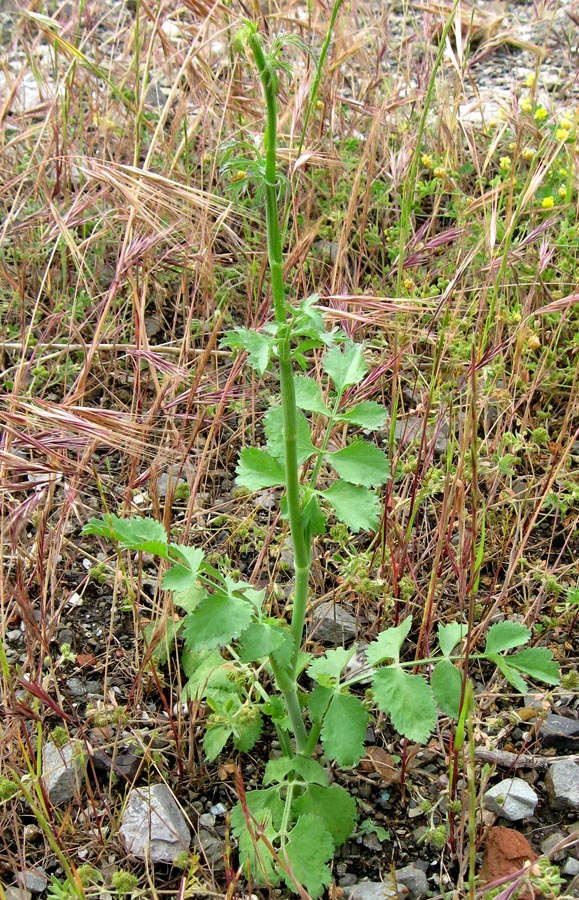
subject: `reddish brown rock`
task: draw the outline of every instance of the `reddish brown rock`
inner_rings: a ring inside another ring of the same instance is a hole
[[[537,859],[537,855],[526,838],[516,830],[500,826],[496,826],[489,829],[486,839],[483,856],[483,860],[479,875],[482,883],[488,884],[513,874],[521,870],[527,862],[533,862]],[[521,900],[535,900],[537,894],[531,889],[525,889],[518,895]]]

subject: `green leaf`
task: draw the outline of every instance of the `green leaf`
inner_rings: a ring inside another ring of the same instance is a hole
[[[211,649],[227,644],[233,639],[238,637],[250,624],[253,613],[252,606],[244,599],[223,594],[217,594],[203,599],[193,612],[185,618],[182,633],[188,646],[194,649]]]
[[[185,591],[195,586],[197,579],[199,570],[204,558],[204,554],[202,550],[182,545],[170,544],[169,547],[171,558],[177,557],[181,562],[176,563],[164,574],[162,585],[164,589],[176,591]]]
[[[368,369],[367,365],[364,359],[362,345],[347,342],[341,347],[337,346],[330,349],[327,353],[322,364],[324,370],[332,380],[338,394],[342,393],[346,387],[357,384],[363,379]]]
[[[509,665],[506,658],[497,655],[489,657],[496,665],[508,682],[518,691],[523,694],[527,692],[528,688],[526,681],[521,676],[517,670]]]
[[[507,620],[493,624],[487,633],[485,649],[485,655],[495,654],[515,647],[528,642],[531,636],[531,631],[526,627],[518,623]]]
[[[437,713],[432,690],[422,676],[408,674],[398,666],[388,666],[375,672],[373,680],[374,695],[378,706],[382,711],[390,715],[393,725],[402,736],[418,743],[426,743],[437,721]]]
[[[267,439],[267,447],[270,454],[282,464],[285,458],[283,410],[281,406],[274,406],[267,413],[264,419],[264,428]],[[302,465],[312,454],[317,452],[312,442],[310,424],[305,415],[298,409],[296,418],[297,438],[297,457],[298,465]],[[284,472],[284,483],[285,481],[285,470]]]
[[[327,520],[320,507],[316,495],[312,494],[303,507],[302,516],[302,521],[304,529],[310,538],[314,535],[320,535],[326,533],[327,524]]]
[[[208,727],[205,731],[203,739],[203,752],[208,762],[214,761],[221,752],[232,734],[232,728],[228,725],[220,725],[212,727]]]
[[[241,453],[236,470],[238,483],[252,491],[260,490],[265,488],[279,486],[285,484],[285,471],[283,465],[264,450],[253,448],[244,448]]]
[[[362,401],[346,412],[336,416],[336,421],[344,422],[356,425],[371,431],[379,430],[385,427],[387,415],[385,408],[375,401]]]
[[[459,670],[447,659],[442,659],[433,669],[430,682],[437,704],[443,713],[455,719],[459,718],[462,689],[462,676]]]
[[[275,336],[262,333],[242,327],[238,327],[226,333],[220,343],[222,347],[227,347],[244,350],[248,355],[248,365],[257,371],[259,375],[263,375],[268,365],[272,351],[276,341]]]
[[[337,517],[355,533],[361,530],[373,531],[379,526],[381,509],[376,493],[361,486],[338,480],[332,484],[330,488],[319,493],[327,499],[333,508]]]
[[[317,815],[323,819],[327,830],[331,833],[336,847],[340,846],[352,833],[357,820],[357,806],[355,800],[346,789],[337,784],[326,787],[311,785],[294,803],[294,809],[299,815],[309,813]]]
[[[343,648],[338,648],[327,650],[324,655],[313,660],[310,665],[308,671],[308,675],[316,681],[325,686],[333,686],[334,683],[339,683],[341,674],[356,652],[355,646],[347,650]]]
[[[385,483],[390,475],[388,458],[385,453],[375,446],[359,439],[339,451],[324,454],[326,458],[343,480],[350,483],[370,487],[378,486]]]
[[[261,734],[263,725],[263,720],[260,712],[254,709],[254,715],[250,718],[242,718],[237,720],[234,730],[233,740],[237,749],[244,753],[249,752],[254,746]]]
[[[196,576],[204,559],[204,553],[201,549],[185,545],[170,543],[169,548],[172,556],[176,555],[181,564],[188,568]]]
[[[546,648],[528,648],[511,655],[507,659],[509,666],[517,669],[525,673],[536,680],[555,685],[560,684],[560,673],[558,664],[553,658],[551,651]]]
[[[218,650],[206,651],[197,651],[185,645],[181,654],[181,664],[185,673],[189,680],[186,685],[184,691],[188,697],[202,699],[214,690],[228,690],[236,692],[237,690],[230,678],[232,671],[232,665],[223,658]]]
[[[166,532],[163,524],[150,517],[140,517],[122,518],[115,515],[110,515],[110,522],[92,517],[83,529],[83,534],[98,534],[109,538],[119,543],[122,548],[133,550],[137,552],[145,552],[165,559],[169,558],[169,552]]]
[[[283,855],[293,876],[284,873],[284,880],[291,890],[296,890],[296,883],[303,885],[314,900],[321,895],[324,889],[331,881],[331,872],[327,863],[332,859],[335,849],[331,834],[325,828],[323,819],[314,814],[305,814],[299,818],[295,826],[289,833]]]
[[[261,833],[272,845],[277,839],[284,808],[277,787],[267,789],[251,791],[246,794],[245,800],[249,814],[247,823],[243,807],[238,802],[232,810],[230,818],[232,831],[239,843],[239,856],[246,872],[259,885],[279,884],[279,877],[275,870],[274,861],[264,842],[257,836]]]
[[[241,662],[248,663],[263,658],[279,648],[291,636],[287,628],[280,625],[275,619],[250,624],[242,634],[239,643],[239,655]]]
[[[371,665],[375,665],[387,659],[399,662],[400,651],[409,633],[412,623],[412,617],[408,616],[397,626],[393,626],[383,631],[379,634],[377,639],[370,643],[366,650],[366,654],[367,662]]]
[[[324,402],[319,384],[313,379],[306,376],[298,376],[294,376],[294,382],[296,399],[296,403],[299,408],[309,411],[324,414],[327,418],[331,412]]]
[[[369,715],[359,699],[353,695],[340,693],[334,693],[324,718],[321,733],[322,744],[327,755],[343,767],[353,767],[358,763],[364,752],[364,743]]]
[[[314,760],[303,756],[291,757],[284,756],[274,759],[270,759],[266,765],[263,778],[263,784],[280,783],[286,780],[288,775],[292,772],[300,780],[308,784],[326,786],[328,782],[328,773],[321,764]]]
[[[441,623],[438,624],[438,638],[440,649],[444,656],[449,656],[457,644],[464,639],[467,633],[468,629],[466,625],[456,622],[451,622],[445,625]]]

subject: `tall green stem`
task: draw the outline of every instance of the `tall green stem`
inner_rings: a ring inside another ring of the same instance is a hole
[[[267,245],[275,319],[279,326],[278,358],[283,416],[285,480],[289,521],[294,552],[294,569],[295,579],[291,629],[294,645],[291,673],[277,672],[276,678],[286,700],[299,752],[304,750],[307,737],[298,699],[297,686],[298,665],[306,612],[311,560],[311,546],[304,533],[299,486],[297,448],[297,412],[291,354],[291,331],[286,303],[283,276],[283,261],[278,204],[277,143],[277,75],[265,53],[259,36],[254,28],[249,28],[248,42],[260,76],[266,105],[265,152],[265,185]]]

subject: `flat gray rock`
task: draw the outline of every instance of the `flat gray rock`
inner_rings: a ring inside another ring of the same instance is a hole
[[[184,816],[172,793],[165,784],[155,784],[148,787],[133,789],[130,793],[122,817],[119,832],[127,851],[137,857],[157,862],[173,863],[182,852],[189,849],[191,838],[190,831]]]
[[[398,885],[402,885],[407,888],[411,898],[419,898],[428,895],[428,882],[426,872],[414,864],[410,864],[402,868],[396,870],[396,878]]]
[[[408,892],[406,888],[402,888],[389,878],[382,882],[363,881],[353,886],[348,886],[343,888],[344,896],[349,900],[397,900]]]
[[[571,760],[560,760],[553,763],[545,777],[545,784],[551,809],[556,810],[579,810],[579,766]]]
[[[554,747],[561,751],[574,750],[579,748],[579,720],[568,718],[568,717],[550,713],[541,724],[540,731],[541,740],[544,747]]]
[[[52,804],[56,806],[63,805],[71,801],[74,797],[78,797],[84,778],[84,762],[82,746],[78,741],[73,741],[59,748],[52,742],[46,742],[43,751],[43,764],[42,777],[45,789]]]
[[[312,615],[311,627],[310,629],[311,637],[324,643],[339,645],[350,642],[357,636],[358,624],[355,618],[343,608],[332,601],[327,601],[316,608]]]
[[[533,815],[539,799],[536,793],[527,782],[520,778],[510,778],[502,781],[488,790],[484,796],[484,802],[485,808],[510,821],[518,821],[529,817]]]

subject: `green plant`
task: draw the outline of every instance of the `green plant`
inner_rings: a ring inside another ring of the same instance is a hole
[[[123,519],[114,515],[91,519],[83,532],[116,540],[120,549],[153,554],[169,564],[162,581],[185,614],[175,629],[184,643],[182,664],[188,679],[184,695],[204,701],[208,709],[203,745],[208,760],[215,759],[230,739],[241,752],[249,751],[262,733],[264,718],[273,723],[282,754],[267,761],[262,788],[246,793],[239,784],[239,800],[231,815],[231,826],[239,844],[240,857],[255,884],[284,884],[293,891],[302,884],[316,898],[331,879],[329,864],[337,847],[354,831],[357,815],[355,799],[337,783],[330,784],[328,762],[351,768],[362,758],[370,702],[390,717],[398,733],[416,742],[426,742],[436,723],[439,709],[464,728],[466,709],[463,700],[468,680],[462,654],[453,652],[466,638],[466,627],[456,622],[438,626],[439,653],[429,659],[402,661],[402,649],[412,627],[411,616],[384,631],[368,646],[367,659],[372,674],[369,700],[355,694],[356,684],[365,676],[349,677],[346,669],[356,649],[333,648],[317,659],[302,650],[314,539],[326,533],[330,514],[354,532],[376,530],[381,516],[376,490],[390,478],[388,456],[359,431],[373,432],[385,427],[386,412],[376,401],[356,401],[354,394],[368,370],[362,345],[350,342],[338,328],[328,332],[315,295],[294,304],[287,299],[284,281],[279,202],[280,179],[277,164],[277,81],[282,43],[278,38],[267,54],[255,26],[249,23],[243,31],[243,44],[252,53],[262,84],[268,114],[263,150],[251,168],[246,157],[228,165],[258,178],[266,209],[267,241],[274,318],[258,331],[240,327],[227,334],[222,345],[245,352],[250,366],[261,376],[268,370],[278,377],[280,401],[265,414],[265,447],[244,448],[237,467],[238,484],[249,491],[283,488],[282,514],[289,523],[294,557],[293,595],[284,617],[269,616],[265,592],[210,564],[201,549],[168,541],[164,525],[152,519]],[[469,658],[490,660],[520,692],[526,689],[523,673],[551,684],[558,684],[558,668],[548,649],[528,648],[507,656],[506,652],[529,642],[531,631],[508,620],[490,628],[483,653],[469,652]],[[311,366],[313,350],[321,355],[322,383],[304,373]],[[326,756],[321,763],[313,757],[319,741]],[[431,667],[431,679],[416,671],[421,665]],[[357,433],[345,440],[349,428]]]

